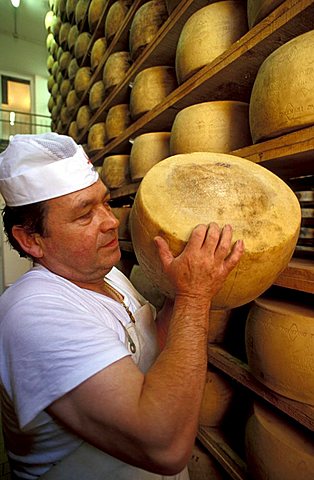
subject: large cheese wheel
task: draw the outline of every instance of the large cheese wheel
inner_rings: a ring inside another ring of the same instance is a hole
[[[152,132],[137,136],[134,140],[130,154],[130,171],[131,179],[133,182],[141,180],[152,167],[153,165],[170,156],[170,132]]]
[[[137,192],[131,215],[131,226],[133,246],[139,263],[147,275],[167,296],[174,296],[173,288],[163,273],[153,240],[156,235],[161,235],[168,240],[172,253],[176,256],[182,251],[193,229],[197,224],[215,222],[222,228],[226,223],[233,226],[233,240],[244,239],[245,251],[238,265],[228,276],[221,291],[214,297],[212,304],[213,308],[233,308],[249,302],[258,296],[272,284],[278,275],[287,265],[292,255],[298,236],[301,217],[299,203],[294,193],[282,180],[266,169],[245,159],[220,153],[194,152],[170,157],[156,164],[144,177]]]
[[[47,68],[50,74],[52,71],[52,67],[54,63],[54,59],[52,55],[50,53],[47,58],[47,63],[46,61]]]
[[[130,6],[132,2],[131,0],[116,0],[110,7],[107,14],[105,22],[105,37],[108,43],[110,43],[123,22],[128,12]]]
[[[74,89],[73,89],[68,92],[66,99],[66,104],[70,113],[73,113],[79,103],[79,98],[78,98]]]
[[[170,144],[170,151],[172,155],[197,151],[220,152],[227,153],[252,143],[251,139],[249,123],[249,106],[247,103],[234,101],[213,101],[190,106],[180,111],[176,116],[172,126]]]
[[[68,35],[70,31],[71,27],[71,23],[67,22],[61,25],[59,33],[59,45],[65,50],[67,47],[67,43]]]
[[[70,52],[68,51],[64,51],[66,52],[63,52],[60,58],[59,63],[60,71],[65,72],[67,72],[69,65],[72,59],[72,56]]]
[[[67,0],[66,5],[66,14],[68,21],[72,22],[73,19],[75,14],[75,9],[78,2],[78,0]]]
[[[163,101],[177,86],[177,82],[174,68],[167,66],[156,66],[145,69],[136,75],[131,91],[130,98],[130,111],[132,119],[135,120],[152,109]]]
[[[90,0],[78,0],[78,1],[75,8],[75,22],[77,25],[80,30],[82,26],[88,11]]]
[[[284,396],[302,402],[314,405],[314,309],[289,301],[281,301],[273,299],[260,298],[255,300],[248,316],[246,327],[246,347],[249,367],[254,376],[271,389]]]
[[[314,451],[313,434],[311,438],[310,432],[295,424],[278,413],[276,413],[268,408],[255,404],[254,407],[254,413],[250,418],[246,426],[245,439],[248,470],[251,478],[255,480],[312,480],[314,472]]]
[[[101,61],[106,51],[107,47],[107,42],[105,37],[102,37],[97,39],[94,43],[92,47],[90,65],[91,63],[91,69],[94,70],[97,68]]]
[[[178,82],[182,83],[203,67],[211,62],[225,51],[247,31],[247,23],[246,6],[245,2],[234,0],[228,0],[226,1],[218,1],[202,8],[194,13],[187,21],[183,27],[178,41],[176,53],[176,70]]]
[[[105,87],[106,93],[108,94],[119,84],[123,81],[126,73],[130,67],[131,63],[129,52],[124,51],[121,51],[110,54],[105,64],[103,71],[103,80]]]
[[[161,293],[159,289],[154,286],[144,273],[140,265],[135,264],[132,268],[129,279],[139,293],[147,300],[153,305],[155,306],[157,310],[160,310],[163,305],[165,300],[165,296]]]
[[[314,37],[314,29],[291,40],[280,47],[267,57],[258,71],[252,90],[250,102],[250,124],[252,136],[254,142],[273,137],[314,124],[314,105],[313,101],[314,75],[314,51],[313,47]]]
[[[136,60],[148,44],[152,42],[157,34],[159,29],[164,23],[168,17],[168,12],[164,0],[150,0],[142,5],[135,14],[130,28],[129,39],[129,45],[132,61]]]
[[[88,32],[83,32],[78,35],[78,36],[75,42],[74,52],[75,58],[79,61],[82,59],[88,50],[91,39],[91,34]]]
[[[67,125],[70,120],[71,120],[71,116],[69,111],[65,104],[63,105],[60,110],[60,118],[62,126],[63,126]]]
[[[95,31],[106,4],[108,0],[91,0],[88,10],[88,23],[90,31],[90,32],[94,32]]]
[[[74,81],[74,86],[76,93],[78,97],[82,97],[83,93],[88,89],[91,78],[92,73],[90,67],[82,67],[77,70]]]
[[[60,93],[63,99],[67,99],[66,98],[71,89],[71,83],[69,79],[64,79],[61,84],[60,87]]]
[[[55,100],[52,96],[51,94],[48,101],[48,109],[51,114],[52,110],[52,109],[55,105]]]
[[[52,90],[52,89],[55,83],[55,80],[53,75],[51,75],[48,77],[47,86],[48,90],[51,94]]]
[[[74,51],[75,43],[80,33],[78,27],[77,29],[77,25],[72,25],[68,34],[68,47],[70,52],[73,53],[74,53]]]
[[[119,220],[118,235],[119,240],[130,240],[130,233],[128,224],[129,220],[129,215],[131,210],[131,206],[124,206],[122,207],[113,207],[111,208],[112,212],[115,216]]]
[[[56,81],[52,86],[52,88],[51,92],[52,96],[56,99],[59,92],[59,87]]]
[[[85,129],[87,126],[91,118],[91,111],[88,105],[82,105],[78,110],[76,119],[77,125],[79,131]]]
[[[79,131],[77,126],[77,122],[76,121],[72,121],[70,124],[68,132],[68,135],[74,139],[76,141],[78,141],[79,135]]]
[[[68,77],[70,80],[74,80],[77,72],[79,68],[79,66],[77,62],[76,58],[72,58],[68,66]]]
[[[101,177],[103,181],[109,189],[113,189],[121,187],[129,183],[129,155],[112,155],[105,158],[103,162]]]
[[[285,0],[247,0],[247,12],[248,22],[249,28],[251,28],[262,20],[270,13],[281,4]]]
[[[125,129],[130,125],[131,121],[129,108],[129,104],[119,104],[110,108],[107,115],[106,119],[107,137],[109,141],[117,137],[124,132]]]
[[[218,344],[223,342],[225,338],[225,335],[229,321],[231,311],[225,309],[219,310],[211,309],[210,312],[209,321],[208,342]]]
[[[200,425],[213,427],[217,427],[221,424],[231,405],[234,394],[234,390],[229,381],[220,373],[214,371],[208,370],[206,374],[206,379],[202,401],[200,411],[199,421]]]
[[[87,144],[88,142],[88,148],[89,152],[99,149],[104,148],[106,141],[106,126],[104,122],[100,122],[92,125],[89,130],[88,135]]]
[[[94,83],[91,88],[89,94],[89,105],[91,109],[91,111],[95,111],[96,110],[101,106],[105,98],[105,88],[102,80],[98,80],[100,81]]]

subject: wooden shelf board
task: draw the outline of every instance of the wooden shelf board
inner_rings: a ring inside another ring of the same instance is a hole
[[[312,0],[286,0],[264,20],[249,31],[225,52],[208,65],[204,67],[170,94],[165,100],[135,122],[120,136],[105,147],[104,153],[122,153],[127,146],[129,138],[133,138],[142,133],[153,131],[169,131],[178,111],[186,107],[197,103],[214,100],[224,100],[231,99],[236,100],[249,101],[251,89],[257,72],[261,64],[268,55],[281,45],[298,35],[313,29],[314,4]]]
[[[227,473],[235,480],[247,480],[247,470],[245,462],[231,449],[225,440],[223,434],[219,430],[219,429],[202,426],[200,426],[198,430],[197,437],[203,445],[222,466]]]
[[[231,154],[245,158],[255,163],[258,163],[282,177],[289,178],[296,176],[309,175],[314,174],[314,125],[300,130],[282,135],[282,136],[239,149],[235,150]]]
[[[124,186],[120,188],[113,190],[110,191],[110,199],[113,200],[119,198],[119,199],[123,197],[131,195],[136,194],[137,191],[140,184],[140,182],[136,182]]]
[[[275,281],[274,285],[280,286],[297,290],[309,293],[314,293],[314,262],[310,260],[304,259],[292,259],[288,266],[279,276]]]
[[[209,344],[208,349],[208,362],[222,371],[258,396],[262,398],[278,409],[296,420],[301,424],[314,432],[314,407],[284,397],[271,390],[262,384],[250,373],[248,365],[233,356],[218,345]]]

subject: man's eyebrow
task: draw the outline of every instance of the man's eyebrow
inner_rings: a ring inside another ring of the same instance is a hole
[[[95,203],[95,199],[77,199],[74,204],[73,207],[74,209],[79,210],[86,208]],[[109,201],[110,197],[110,192],[108,189],[102,196],[102,201],[106,200],[107,198]]]

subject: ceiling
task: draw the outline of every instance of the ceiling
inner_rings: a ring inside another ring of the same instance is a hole
[[[49,9],[49,5],[48,0],[20,0],[20,6],[17,8],[13,7],[10,0],[0,0],[1,21],[0,22],[0,33],[13,36],[20,39],[43,46],[45,46],[47,32],[45,28],[44,22],[46,14]]]

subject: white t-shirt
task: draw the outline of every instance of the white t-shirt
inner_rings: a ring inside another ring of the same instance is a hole
[[[125,332],[119,321],[125,326],[131,320],[121,304],[105,296],[91,291],[85,290],[37,265],[23,276],[0,297],[0,382],[2,401],[3,426],[8,453],[16,473],[20,478],[33,479],[44,473],[56,462],[79,446],[82,440],[68,432],[51,418],[44,410],[50,404],[78,385],[110,364],[130,354],[125,343]],[[125,303],[133,313],[141,306],[143,299],[119,270],[113,268],[107,276],[111,284],[124,295]]]

